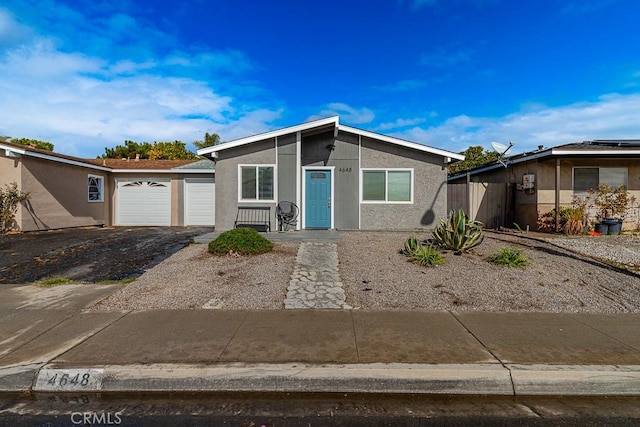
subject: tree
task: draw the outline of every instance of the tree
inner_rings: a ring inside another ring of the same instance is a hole
[[[194,141],[193,144],[197,149],[200,149],[216,145],[220,143],[220,138],[218,134],[216,133],[211,134],[207,133],[205,133],[204,140],[202,141]]]
[[[137,153],[141,158],[148,158],[148,153],[151,148],[151,144],[147,143],[138,143],[130,140],[126,140],[123,145],[118,145],[114,148],[105,148],[105,154],[104,154],[98,158],[111,158],[118,159],[135,158]]]
[[[161,159],[166,160],[189,160],[198,158],[196,154],[186,149],[186,144],[177,140],[173,142],[154,142],[153,146],[149,151],[149,159],[153,160],[157,160]]]
[[[0,137],[0,142],[7,142],[15,144],[23,145],[31,147],[49,151],[53,151],[54,145],[50,142],[33,139],[25,138],[14,138],[7,136]]]
[[[19,190],[16,182],[15,181],[9,184],[5,184],[4,190],[0,188],[0,232],[5,232],[9,231],[15,227],[15,215],[19,204],[28,200],[29,198],[29,193],[26,193]]]
[[[135,158],[137,154],[142,159],[146,159],[157,160],[161,159],[166,160],[187,160],[196,159],[197,157],[194,153],[186,149],[186,144],[177,140],[173,142],[155,142],[152,144],[147,142],[139,143],[133,141],[127,140],[124,145],[119,145],[114,148],[105,148],[105,153],[99,158],[113,158],[117,159],[128,158]]]
[[[459,154],[465,155],[465,160],[454,163],[449,166],[449,175],[457,174],[494,161],[498,159],[498,153],[491,151],[485,151],[482,146],[472,146]]]

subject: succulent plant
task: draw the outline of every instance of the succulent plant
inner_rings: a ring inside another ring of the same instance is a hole
[[[411,256],[422,248],[422,243],[417,239],[415,235],[414,235],[405,241],[403,248],[401,249],[401,253],[406,256],[411,257]]]
[[[412,255],[411,259],[415,264],[426,267],[432,267],[443,264],[445,261],[445,259],[438,249],[431,245],[428,246],[423,246]]]
[[[441,219],[439,224],[432,233],[433,240],[435,245],[444,250],[450,250],[457,254],[461,254],[481,244],[484,238],[483,229],[482,231],[483,223],[470,220],[462,209],[456,212],[452,210],[449,215],[448,219]]]

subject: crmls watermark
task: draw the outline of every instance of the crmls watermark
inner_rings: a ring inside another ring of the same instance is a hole
[[[122,423],[121,412],[73,412],[71,415],[71,422],[75,425],[118,425]]]

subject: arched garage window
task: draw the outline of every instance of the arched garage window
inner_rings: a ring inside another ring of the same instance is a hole
[[[104,191],[104,179],[102,176],[92,175],[88,175],[88,202],[104,202],[104,197],[103,193]]]

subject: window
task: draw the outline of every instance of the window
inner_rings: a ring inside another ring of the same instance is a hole
[[[239,200],[244,201],[275,201],[274,192],[274,173],[275,167],[271,165],[267,166],[247,165],[241,165],[239,168]]]
[[[591,189],[595,189],[601,184],[606,184],[613,188],[617,188],[621,185],[627,186],[627,179],[628,173],[627,168],[621,167],[617,168],[613,167],[575,167],[573,170],[573,188],[574,194],[586,194]]]
[[[104,180],[102,176],[88,175],[88,202],[103,202],[104,200],[103,196],[104,186]]]
[[[362,170],[362,202],[401,203],[412,203],[413,185],[413,170],[379,169],[374,170]]]

